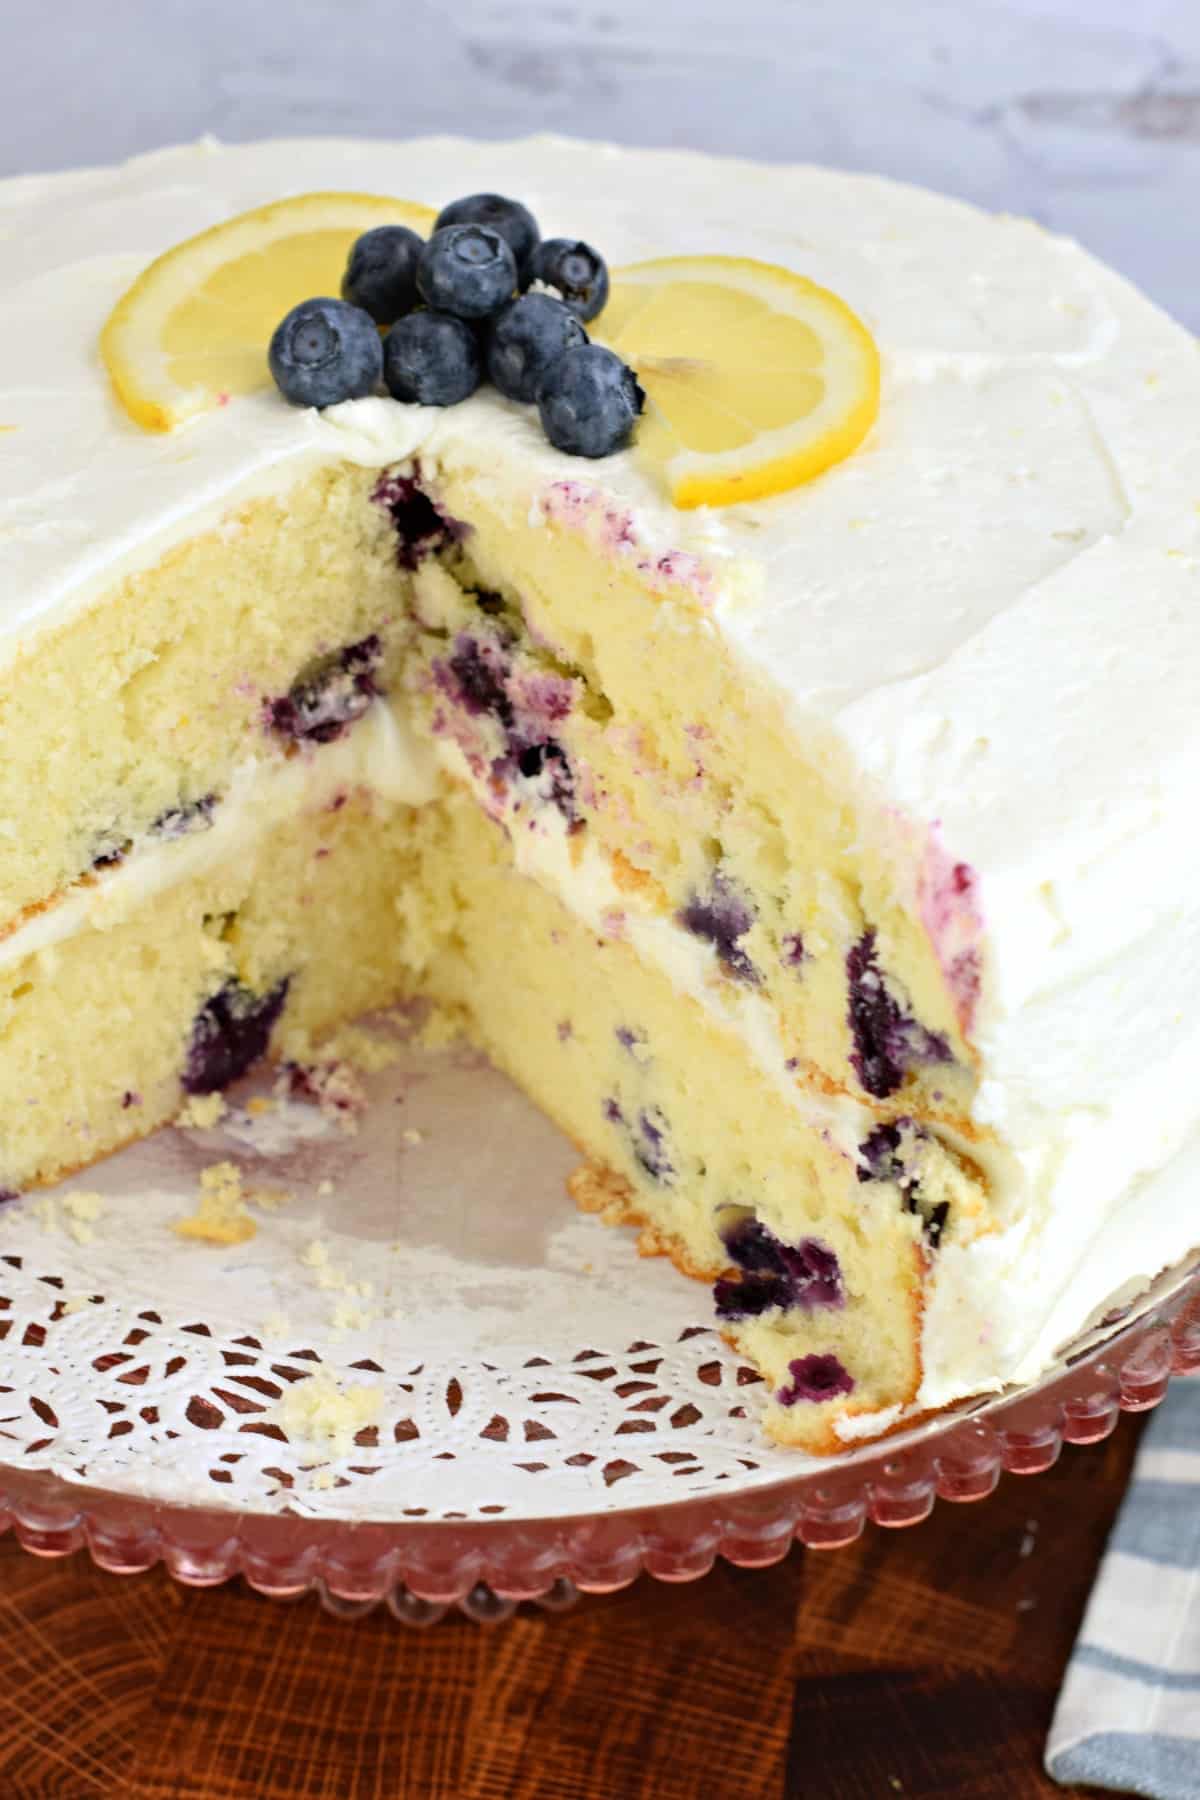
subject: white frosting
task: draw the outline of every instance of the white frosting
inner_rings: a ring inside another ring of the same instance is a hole
[[[565,480],[628,516],[641,545],[693,553],[707,572],[706,598],[728,645],[786,693],[799,724],[841,746],[870,794],[940,831],[950,854],[975,868],[988,937],[988,979],[976,1036],[986,1069],[977,1111],[1013,1148],[1023,1180],[1010,1231],[942,1254],[926,1323],[924,1404],[1034,1370],[1107,1295],[1152,1274],[1200,1241],[1200,1203],[1186,1181],[1200,1109],[1200,600],[1200,361],[1187,334],[1072,243],[939,197],[868,177],[545,140],[499,145],[430,140],[395,144],[331,141],[178,148],[123,167],[1,183],[0,392],[0,435],[0,661],[125,572],[245,495],[283,486],[326,457],[381,465],[423,446],[446,455],[465,445],[499,490],[545,517],[545,489]],[[286,408],[271,392],[238,401],[167,438],[142,433],[113,404],[95,349],[98,331],[115,298],[154,253],[229,214],[298,190],[353,187],[438,203],[483,186],[521,194],[551,232],[578,231],[613,260],[712,250],[782,261],[835,288],[865,317],[884,353],[884,397],[878,428],[855,456],[811,485],[761,505],[679,516],[653,492],[627,455],[585,467],[548,449],[529,414],[485,394],[442,415],[369,400],[319,416]]]

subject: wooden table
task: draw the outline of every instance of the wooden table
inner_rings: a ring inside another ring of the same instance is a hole
[[[1063,1793],[1041,1774],[1041,1755],[1058,1684],[1109,1527],[1127,1480],[1138,1427],[1126,1419],[1108,1445],[1066,1450],[1056,1470],[1029,1480],[1007,1477],[991,1500],[962,1508],[940,1503],[930,1521],[906,1533],[869,1530],[857,1547],[826,1554],[796,1551],[777,1568],[750,1573],[721,1565],[705,1580],[673,1588],[650,1580],[556,1616],[529,1609],[491,1629],[455,1617],[421,1633],[401,1627],[384,1612],[346,1623],[326,1616],[312,1596],[288,1608],[235,1585],[207,1592],[181,1588],[159,1571],[125,1579],[98,1573],[84,1556],[42,1562],[0,1539],[4,1680],[0,1695],[0,1794],[7,1800],[385,1800],[914,1800],[1018,1800]]]

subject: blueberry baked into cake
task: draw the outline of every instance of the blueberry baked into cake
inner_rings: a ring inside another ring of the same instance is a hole
[[[643,1243],[710,1285],[719,1326],[765,1377],[771,1434],[821,1452],[1043,1369],[1061,1343],[1200,1242],[1200,1199],[1188,1176],[1200,1107],[1200,363],[1192,338],[1071,242],[927,193],[863,176],[547,141],[492,145],[443,140],[196,145],[97,170],[5,182],[0,385],[0,1189],[12,1195],[82,1168],[236,1078],[261,1056],[304,1059],[345,1018],[414,995],[444,1006],[581,1148],[578,1202],[643,1227]]]

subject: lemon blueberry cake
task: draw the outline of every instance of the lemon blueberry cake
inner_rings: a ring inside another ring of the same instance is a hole
[[[122,166],[0,184],[5,280],[0,306],[0,1188],[14,1194],[90,1163],[270,1056],[303,1061],[340,1020],[412,994],[458,1010],[475,1037],[580,1146],[588,1161],[574,1188],[713,1286],[716,1319],[767,1381],[772,1434],[823,1451],[964,1395],[1036,1375],[1065,1338],[1194,1247],[1200,1210],[1186,1176],[1200,1109],[1200,489],[1200,363],[1190,337],[1076,246],[1024,223],[870,177],[539,140],[507,145],[327,141],[173,149]],[[522,198],[494,217],[436,208],[485,189]],[[340,331],[342,388],[322,387],[322,343]]]

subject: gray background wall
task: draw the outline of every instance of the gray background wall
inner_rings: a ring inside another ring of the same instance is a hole
[[[107,160],[208,131],[231,140],[280,133],[335,132],[400,136],[445,130],[486,137],[549,129],[642,144],[669,144],[886,171],[1034,217],[1077,236],[1136,278],[1197,330],[1200,323],[1200,0],[0,0],[0,173]]]

